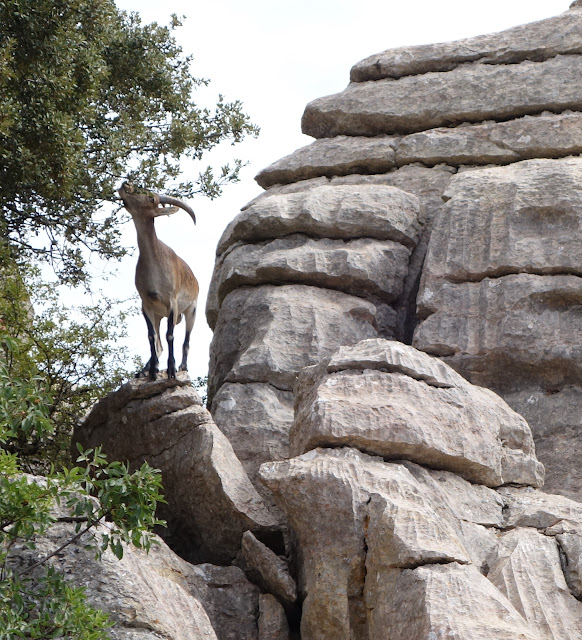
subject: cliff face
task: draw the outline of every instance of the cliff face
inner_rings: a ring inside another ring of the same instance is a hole
[[[193,564],[179,565],[183,576],[193,572],[187,596],[198,601],[219,640],[234,637],[260,639],[433,640],[437,638],[520,640],[582,640],[582,481],[579,458],[582,451],[580,351],[581,316],[582,136],[582,8],[579,1],[561,16],[501,33],[452,43],[387,51],[356,64],[345,92],[316,100],[306,107],[302,128],[317,140],[264,170],[256,178],[266,190],[233,220],[220,240],[206,316],[213,329],[208,414],[186,384],[132,382],[99,404],[76,433],[77,440],[138,465],[144,458],[162,469],[167,493],[168,544]]]
[[[242,384],[269,384],[289,393],[299,369],[327,356],[333,348],[374,336],[398,339],[443,359],[472,382],[495,390],[530,422],[539,458],[546,466],[546,490],[582,500],[582,472],[577,462],[582,448],[580,411],[580,298],[582,202],[579,189],[582,167],[582,96],[578,85],[582,61],[582,8],[575,2],[569,11],[557,17],[494,34],[456,42],[394,50],[371,56],[352,67],[350,84],[344,92],[312,101],[306,108],[302,123],[304,132],[317,138],[315,142],[266,168],[256,178],[267,190],[232,222],[220,242],[208,311],[209,323],[216,326],[211,365],[212,410],[220,427],[228,431],[234,412],[224,413],[224,399]],[[353,324],[354,298],[368,303],[368,323]],[[265,285],[277,285],[277,301],[267,290]],[[341,291],[330,305],[329,290]],[[299,328],[301,339],[289,334]],[[258,303],[265,313],[255,314]]]

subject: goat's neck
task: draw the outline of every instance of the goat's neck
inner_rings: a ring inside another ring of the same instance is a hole
[[[154,219],[150,218],[151,219],[139,219],[134,221],[137,233],[137,241],[140,254],[144,259],[154,255],[159,251],[161,243],[155,232]]]

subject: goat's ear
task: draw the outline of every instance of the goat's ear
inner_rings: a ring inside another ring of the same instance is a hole
[[[154,217],[156,217],[164,215],[170,215],[175,213],[181,210],[177,207],[173,206],[166,206],[164,207],[157,207],[154,211]]]

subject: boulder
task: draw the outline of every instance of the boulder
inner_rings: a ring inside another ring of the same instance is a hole
[[[320,361],[343,344],[352,344],[362,339],[376,336],[376,307],[370,302],[336,291],[301,285],[267,286],[238,289],[227,295],[222,305],[211,346],[210,361],[209,397],[210,401],[224,382],[250,383],[255,382],[269,383],[280,389],[292,391],[299,370]]]
[[[582,99],[576,89],[576,80],[582,70],[582,55],[559,55],[540,62],[525,61],[518,64],[502,65],[477,64],[460,66],[448,72],[432,72],[421,75],[351,84],[341,93],[317,99],[308,104],[302,117],[302,132],[317,138],[329,138],[341,135],[367,136],[403,134],[468,122],[480,122],[491,119],[500,121],[522,116],[539,114],[545,111],[562,112],[568,109],[581,110]]]
[[[220,306],[228,293],[239,287],[286,283],[302,284],[343,291],[349,294],[367,298],[375,297],[388,302],[394,302],[402,292],[410,254],[408,248],[394,241],[363,238],[350,240],[313,239],[302,234],[293,234],[282,238],[253,245],[241,244],[232,248],[217,259],[207,301],[206,314],[210,324],[215,327]]]
[[[490,486],[514,483],[540,486],[543,482],[543,467],[536,459],[531,432],[526,422],[491,391],[473,386],[442,362],[403,344],[392,341],[375,339],[342,348],[322,365],[309,368],[301,372],[296,390],[296,414],[290,437],[291,453],[296,455],[321,446],[348,446],[389,459],[406,459],[435,468],[453,471],[470,481]]]
[[[278,527],[278,520],[268,509],[250,481],[228,440],[214,424],[208,411],[204,408],[187,375],[179,372],[177,381],[162,379],[155,382],[139,379],[131,380],[99,402],[75,431],[74,442],[80,442],[85,448],[100,446],[108,459],[127,461],[132,469],[139,468],[144,461],[161,470],[167,505],[161,505],[158,515],[168,521],[168,531],[160,532],[172,547],[190,561],[228,563],[237,555],[244,530],[250,530],[272,536]]]
[[[351,71],[351,81],[358,82],[422,74],[435,71],[448,71],[466,63],[473,62],[490,65],[514,64],[527,60],[541,61],[562,54],[582,53],[579,35],[582,25],[582,12],[572,10],[555,17],[511,28],[498,33],[483,35],[451,42],[396,48],[370,56],[354,65]],[[571,5],[571,9],[577,8],[579,3],[575,2]]]
[[[421,232],[418,199],[409,193],[386,185],[343,185],[333,186],[322,184],[314,187],[288,193],[268,193],[252,202],[228,225],[218,244],[217,254],[221,255],[226,249],[237,242],[252,243],[279,238],[295,233],[301,233],[313,238],[343,239],[370,238],[381,240],[392,240],[413,248]]]

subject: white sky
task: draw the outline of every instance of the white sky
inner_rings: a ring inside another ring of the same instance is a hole
[[[260,137],[233,147],[228,146],[209,160],[218,166],[235,157],[248,161],[240,183],[227,187],[224,197],[211,202],[201,197],[190,202],[198,215],[196,228],[185,211],[157,221],[158,235],[189,263],[200,281],[201,291],[197,321],[192,334],[189,367],[192,377],[207,375],[208,351],[212,335],[205,318],[206,295],[214,263],[215,247],[225,227],[246,203],[263,191],[252,179],[262,168],[313,140],[300,132],[301,115],[307,103],[313,99],[343,90],[348,83],[350,67],[363,58],[393,47],[448,41],[502,30],[516,25],[547,18],[567,10],[572,0],[491,0],[476,2],[469,0],[295,0],[291,2],[272,0],[216,0],[204,2],[177,0],[166,2],[155,0],[116,0],[119,8],[140,13],[144,22],[168,23],[172,13],[187,17],[176,35],[185,52],[194,55],[192,75],[212,80],[201,101],[211,101],[221,92],[227,100],[240,99],[253,122],[261,127]],[[124,297],[133,290],[135,255],[123,262],[115,279],[104,286],[108,294]],[[147,359],[149,350],[145,323],[140,315],[131,321],[129,345],[131,351]],[[128,246],[135,246],[135,232],[129,220],[125,237]],[[176,330],[176,351],[180,354],[183,331],[183,323]],[[185,164],[183,169],[197,174],[196,169]],[[163,354],[160,368],[167,366]]]

